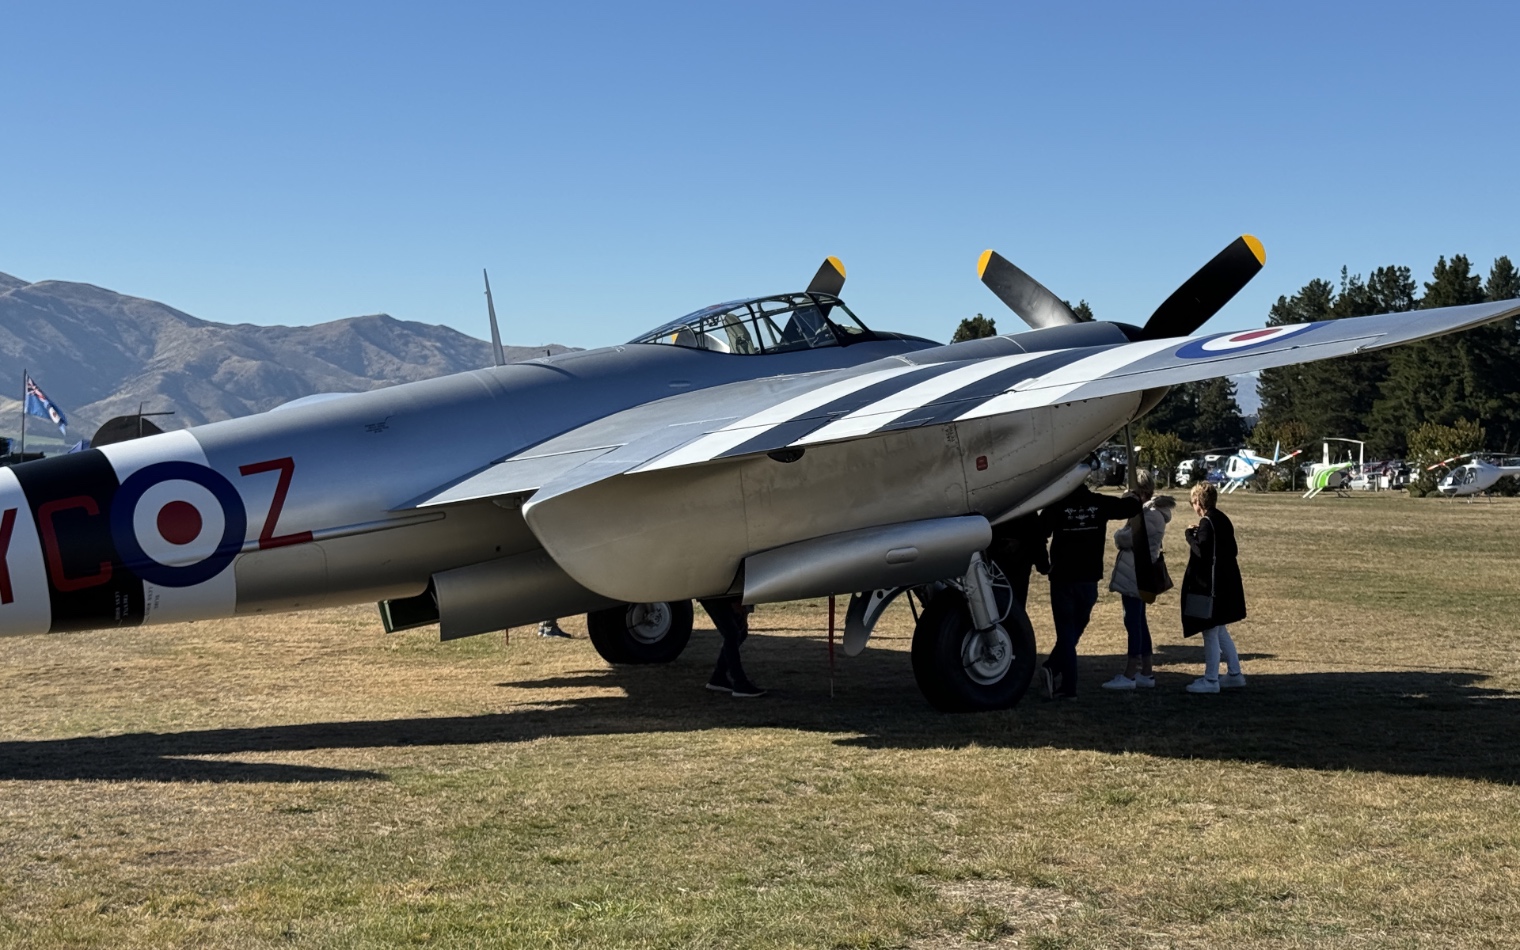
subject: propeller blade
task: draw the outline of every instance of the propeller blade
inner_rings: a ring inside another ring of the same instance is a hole
[[[1265,265],[1265,249],[1254,236],[1244,235],[1230,244],[1186,281],[1156,309],[1143,328],[1140,339],[1145,340],[1188,336],[1199,328],[1241,290]]]
[[[1040,283],[996,252],[990,249],[983,252],[978,263],[979,278],[1003,303],[1033,328],[1037,329],[1081,322],[1068,306]]]
[[[807,288],[807,292],[828,294],[837,297],[844,284],[846,277],[844,264],[836,257],[830,256],[825,259]]]

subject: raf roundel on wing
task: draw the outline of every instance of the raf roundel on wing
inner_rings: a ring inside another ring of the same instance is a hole
[[[1285,337],[1297,335],[1323,325],[1324,321],[1312,323],[1281,326],[1247,331],[1190,341],[1178,349],[1175,354],[1179,358],[1190,359],[1207,358],[1264,346],[1280,341]]]

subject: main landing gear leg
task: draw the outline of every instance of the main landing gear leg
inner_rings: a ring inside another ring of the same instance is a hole
[[[1037,656],[1033,629],[1023,608],[1007,595],[1005,608],[999,601],[998,593],[1008,588],[1005,576],[978,553],[973,555],[967,573],[933,598],[915,628],[912,651],[915,679],[930,705],[947,712],[984,711],[1012,707],[1022,698],[1032,680]]]

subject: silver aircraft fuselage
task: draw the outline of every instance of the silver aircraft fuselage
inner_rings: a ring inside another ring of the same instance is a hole
[[[665,397],[763,376],[817,372],[931,348],[931,341],[891,337],[852,345],[762,356],[739,356],[665,345],[634,344],[570,353],[368,392],[308,400],[268,412],[0,469],[0,634],[103,628],[382,600],[419,594],[440,571],[540,548],[518,510],[482,500],[441,510],[406,511],[408,502],[527,447],[611,413]]]

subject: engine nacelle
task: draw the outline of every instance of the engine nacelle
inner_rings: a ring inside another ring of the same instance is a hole
[[[866,528],[798,542],[748,556],[744,561],[743,602],[749,605],[868,590],[913,586],[964,574],[973,553],[987,549],[993,539],[989,522],[978,514]]]
[[[593,611],[612,606],[617,602],[590,591],[570,578],[544,551],[540,549],[434,574],[426,592],[415,597],[381,602],[382,619],[390,632],[439,622],[442,640],[456,639],[548,619]]]

